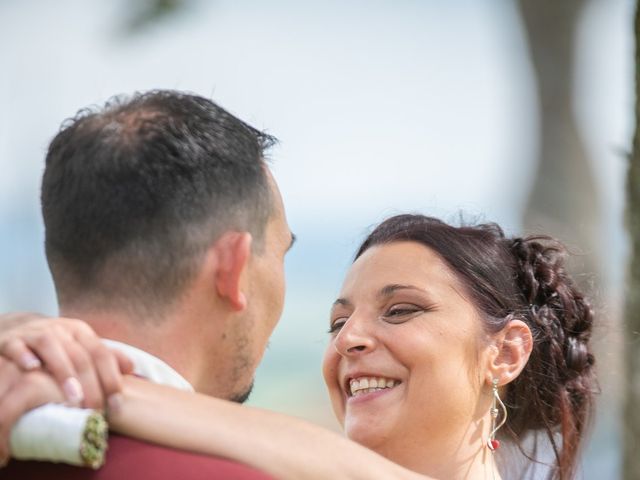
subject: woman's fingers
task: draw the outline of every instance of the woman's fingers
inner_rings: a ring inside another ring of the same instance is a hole
[[[5,360],[0,357],[0,405],[7,394],[11,389],[19,376],[21,372],[18,366],[11,361]],[[4,413],[0,406],[0,467],[4,466],[9,459],[10,454],[9,449],[8,435],[4,436],[2,432],[9,431],[12,425],[9,425],[9,419],[5,419]]]
[[[0,354],[26,370],[31,370],[44,366],[60,384],[67,395],[67,402],[79,406],[84,398],[83,389],[72,361],[64,345],[69,343],[67,333],[58,329],[52,325],[44,324],[39,320],[27,325],[22,325],[5,333],[0,341]]]
[[[11,389],[22,373],[22,370],[12,362],[5,360],[0,357],[0,399],[2,399]],[[0,424],[2,424],[2,413],[0,410]]]
[[[116,358],[119,367],[119,371],[120,371],[122,375],[128,375],[134,373],[134,365],[131,359],[124,353],[118,350],[112,349],[111,351],[113,352]]]
[[[65,399],[55,381],[46,373],[39,371],[25,372],[20,370],[12,363],[1,359],[0,371],[3,378],[10,378],[11,387],[0,394],[0,467],[8,461],[10,453],[9,442],[11,430],[20,417],[30,410],[46,403],[55,402],[61,402]]]
[[[124,373],[128,373],[132,368],[131,361],[122,353],[118,354],[113,350],[107,347],[97,336],[79,333],[74,336],[89,357],[89,359],[84,359],[75,364],[79,375],[87,365],[93,367],[102,395],[100,399],[87,397],[88,406],[96,408],[96,400],[102,401],[112,395],[118,393],[122,390],[122,383],[123,373],[120,367],[121,361],[126,368]]]
[[[12,418],[14,414],[7,412],[2,408],[2,404],[7,398],[17,382],[24,373],[16,364],[10,361],[0,358],[0,467],[4,465],[8,461],[10,456],[9,447],[9,433],[12,427],[15,422]]]
[[[77,346],[71,336],[66,332],[54,327],[50,330],[36,331],[23,336],[22,339],[27,347],[31,349],[41,360],[44,368],[54,377],[65,393],[67,402],[73,405],[81,406],[85,397],[85,389],[96,388],[96,382],[91,381],[90,366],[82,363],[88,361],[88,356],[83,354],[82,349]],[[76,365],[80,366],[83,376],[79,375]]]
[[[76,375],[63,380],[62,387],[68,402],[74,405],[90,408],[102,408],[104,404],[104,399],[102,387],[96,365],[94,365],[91,355],[80,342],[73,338],[61,340],[61,346],[70,360]],[[49,363],[45,360],[45,364],[49,369]]]
[[[4,357],[12,361],[25,370],[30,370],[42,367],[42,363],[38,357],[27,346],[21,338],[10,338],[3,343],[1,352]]]
[[[76,319],[57,318],[30,320],[19,326],[4,332],[0,338],[0,355],[11,360],[26,370],[30,370],[42,367],[51,373],[65,393],[68,403],[94,408],[102,408],[105,399],[121,391],[122,387],[122,374],[131,372],[133,368],[131,361],[122,353],[116,353],[104,345],[101,340],[86,323]]]

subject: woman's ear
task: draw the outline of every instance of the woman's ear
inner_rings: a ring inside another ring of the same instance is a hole
[[[247,305],[247,300],[243,291],[242,276],[249,262],[251,251],[251,246],[252,238],[250,233],[246,232],[226,232],[217,240],[213,246],[217,260],[217,268],[215,274],[215,287],[220,297],[228,301],[233,310],[237,311],[241,311],[245,309]]]
[[[493,345],[488,374],[492,377],[485,380],[490,384],[494,378],[499,379],[499,385],[503,385],[511,382],[521,373],[528,361],[533,347],[533,340],[531,332],[527,324],[521,320],[517,319],[511,319],[503,329],[494,336]]]

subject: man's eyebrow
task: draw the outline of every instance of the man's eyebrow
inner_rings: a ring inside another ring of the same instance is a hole
[[[395,284],[387,285],[381,289],[378,295],[381,297],[389,297],[394,293],[399,290],[414,290],[422,292],[425,292],[425,290],[421,288],[411,285]]]
[[[293,246],[296,241],[297,237],[292,231],[291,233],[291,238],[290,243],[287,249],[288,252]]]

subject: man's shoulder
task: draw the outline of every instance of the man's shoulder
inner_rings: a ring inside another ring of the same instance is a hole
[[[272,478],[248,466],[217,457],[206,456],[160,446],[117,435],[110,436],[106,465],[95,471],[85,468],[42,462],[25,462],[13,461],[4,469],[0,469],[0,480],[20,478],[26,480],[36,479],[95,480],[122,480],[132,478],[166,479],[205,480],[225,479],[234,480],[268,480]]]

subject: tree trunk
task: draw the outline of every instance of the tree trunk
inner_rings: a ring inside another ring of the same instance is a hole
[[[640,316],[640,130],[638,126],[640,122],[640,8],[636,5],[635,28],[635,111],[636,127],[633,142],[633,149],[627,177],[627,203],[626,220],[631,247],[630,256],[630,266],[626,296],[625,329],[625,343],[627,347],[625,353],[626,375],[623,429],[624,451],[623,476],[624,480],[635,480],[640,479]]]
[[[576,27],[582,11],[587,2],[583,0],[520,0],[519,4],[527,36],[530,53],[534,69],[539,101],[540,117],[540,148],[537,173],[524,216],[524,229],[530,233],[546,233],[558,237],[573,251],[584,255],[573,256],[570,265],[572,272],[580,277],[585,273],[595,276],[600,272],[598,231],[600,220],[598,194],[588,155],[579,133],[573,109],[573,87]],[[585,264],[575,265],[576,258]]]

